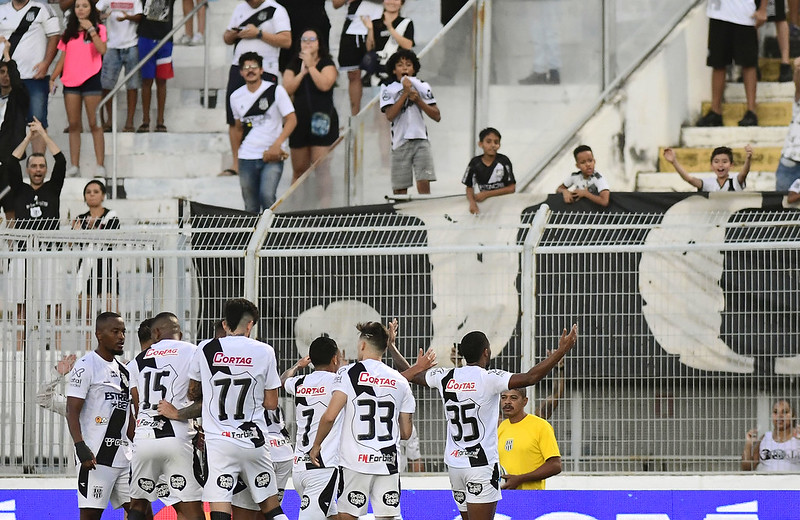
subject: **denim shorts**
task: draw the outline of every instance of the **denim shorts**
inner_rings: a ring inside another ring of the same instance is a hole
[[[133,46],[125,49],[108,48],[103,57],[103,63],[101,73],[101,78],[102,88],[106,90],[111,90],[115,87],[122,69],[124,68],[126,74],[130,72],[138,63],[139,59],[138,46]],[[139,71],[126,81],[126,88],[129,90],[135,90],[141,88],[141,75]]]
[[[102,86],[100,77],[101,73],[99,72],[86,80],[82,84],[74,87],[70,87],[64,86],[63,90],[64,94],[77,94],[83,96],[91,96],[96,95],[98,96],[102,95]]]

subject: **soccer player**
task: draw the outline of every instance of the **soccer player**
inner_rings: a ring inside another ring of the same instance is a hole
[[[510,389],[527,387],[535,384],[547,375],[574,345],[577,339],[577,324],[568,334],[565,328],[560,338],[558,349],[527,372],[514,374],[501,370],[487,370],[491,357],[490,344],[484,332],[474,331],[464,336],[459,346],[459,352],[466,362],[466,366],[455,368],[437,368],[415,376],[410,380],[422,386],[438,389],[442,397],[448,428],[445,457],[454,498],[464,520],[493,520],[501,494],[497,438],[497,419],[499,415],[499,394]],[[397,325],[395,320],[390,326],[390,353],[400,369],[409,366],[394,344]]]
[[[321,455],[322,446],[332,429],[340,411],[344,410],[344,422],[348,427],[342,429],[339,450],[342,484],[338,507],[340,520],[354,520],[366,513],[369,497],[376,519],[392,519],[400,514],[400,489],[397,446],[400,439],[409,439],[412,429],[412,415],[415,410],[415,401],[407,380],[400,373],[380,361],[388,345],[388,330],[380,323],[369,322],[356,325],[360,333],[357,350],[357,362],[341,368],[333,382],[333,393],[327,409],[321,418],[309,457],[314,465],[328,464]]]
[[[74,442],[78,462],[76,470],[78,478],[78,502],[81,520],[99,520],[109,501],[115,509],[122,507],[128,508],[129,492],[129,474],[131,453],[130,440],[133,434],[129,404],[129,371],[116,357],[123,354],[126,328],[120,314],[105,312],[98,315],[95,324],[95,333],[98,343],[97,349],[78,360],[72,370],[67,391],[67,418],[69,430]]]
[[[131,463],[131,500],[129,520],[144,520],[149,504],[157,498],[157,484],[162,474],[167,483],[171,497],[178,500],[173,506],[185,518],[191,520],[204,519],[201,500],[203,488],[194,476],[192,439],[196,433],[192,424],[186,421],[170,420],[157,412],[158,401],[164,399],[177,404],[186,406],[190,404],[187,395],[189,381],[188,370],[196,349],[194,345],[181,341],[182,333],[177,316],[169,312],[162,312],[153,319],[151,326],[153,343],[150,348],[140,353],[129,365],[131,380],[131,396],[137,411],[135,435],[135,448]]]
[[[338,414],[329,435],[321,445],[319,468],[311,462],[308,453],[316,436],[320,420],[330,404],[333,383],[342,361],[340,351],[335,341],[328,337],[318,337],[311,343],[308,356],[303,358],[282,374],[281,379],[284,388],[288,394],[294,397],[297,422],[297,429],[292,477],[295,489],[301,498],[301,507],[298,520],[323,520],[327,518],[337,518],[337,505],[334,498],[337,490],[338,476],[340,433],[344,414]],[[295,376],[296,371],[309,365],[314,364],[314,372],[307,375]]]
[[[227,335],[201,343],[190,365],[188,399],[202,402],[202,416],[208,462],[208,477],[203,493],[203,500],[210,502],[211,520],[231,520],[231,500],[236,482],[241,479],[266,520],[288,520],[280,506],[275,475],[266,440],[267,427],[263,410],[276,410],[280,383],[274,351],[271,346],[248,338],[259,317],[257,306],[245,299],[232,299],[226,303],[224,311],[224,325]]]

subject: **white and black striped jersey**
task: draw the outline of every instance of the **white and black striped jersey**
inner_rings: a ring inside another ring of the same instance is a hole
[[[294,396],[297,429],[295,447],[295,465],[310,469],[318,468],[309,459],[307,455],[311,448],[316,437],[321,416],[327,410],[332,394],[332,386],[337,374],[325,371],[316,371],[308,375],[288,378],[284,384],[284,388],[288,394]],[[339,450],[341,429],[345,413],[339,413],[330,432],[321,445],[320,460],[322,467],[337,467],[339,463]]]
[[[398,474],[399,415],[399,413],[413,413],[415,409],[415,401],[408,382],[400,373],[377,360],[367,359],[346,366],[339,370],[333,384],[333,391],[346,393],[347,403],[343,411],[344,415],[339,456],[340,465],[360,473],[376,475]]]
[[[292,460],[294,456],[294,449],[291,444],[291,438],[285,424],[285,417],[280,406],[274,410],[265,410],[265,419],[267,426],[267,434],[270,456],[273,462],[280,462]]]
[[[194,344],[181,341],[165,339],[154,344],[147,350],[140,353],[128,365],[130,373],[131,388],[137,388],[139,401],[136,422],[135,439],[172,437],[187,440],[193,437],[195,432],[190,421],[170,420],[157,413],[157,407],[160,400],[167,400],[180,410],[192,403],[187,397],[189,378],[189,366],[197,348]]]
[[[423,112],[413,101],[406,100],[399,115],[391,123],[392,150],[396,150],[409,139],[428,139],[428,135]],[[402,95],[404,88],[400,81],[395,80],[391,83],[381,87],[380,98],[380,107],[383,112],[396,103]],[[416,77],[408,77],[413,87],[419,94],[423,102],[429,105],[437,104],[430,85]]]
[[[128,466],[131,456],[130,442],[127,436],[129,417],[129,373],[126,367],[116,359],[108,362],[95,352],[91,352],[76,362],[69,376],[69,383],[67,389],[67,396],[85,400],[80,415],[81,432],[85,443],[92,450],[99,465],[119,468]]]
[[[444,461],[450,468],[465,468],[491,465],[498,462],[497,431],[499,412],[499,394],[508,389],[508,383],[512,374],[501,370],[486,370],[477,366],[467,366],[458,368],[440,368],[429,370],[425,377],[429,387],[438,389],[442,397],[448,428]]]
[[[588,179],[583,176],[582,172],[578,171],[571,174],[565,179],[563,183],[565,187],[569,188],[573,186],[577,189],[586,189],[591,193],[597,195],[603,191],[611,189],[607,181],[599,172],[595,171]]]
[[[243,336],[229,336],[202,342],[191,361],[189,372],[190,379],[201,382],[203,398],[202,417],[205,434],[208,440],[220,439],[245,447],[260,447],[265,445],[267,429],[263,405],[265,390],[280,388],[280,380],[277,371],[274,351],[271,346]]]

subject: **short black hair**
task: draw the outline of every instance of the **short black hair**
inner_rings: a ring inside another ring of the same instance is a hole
[[[227,301],[224,308],[224,319],[230,329],[235,330],[242,322],[253,321],[256,325],[260,317],[258,309],[254,303],[244,298],[235,298]]]
[[[325,336],[321,336],[313,340],[309,348],[309,354],[311,361],[315,367],[329,365],[337,354],[339,349],[337,344],[332,338]]]
[[[101,191],[103,195],[107,195],[107,189],[104,183],[101,181],[97,179],[93,179],[86,183],[86,184],[83,190],[83,193],[85,197],[86,190],[89,186],[93,184],[97,184]]]
[[[577,162],[577,157],[580,153],[588,151],[593,153],[592,149],[587,145],[579,145],[574,149],[573,154],[574,157]]]
[[[495,128],[491,127],[487,127],[480,131],[479,136],[479,140],[482,141],[489,135],[491,134],[495,134],[498,138],[498,139],[502,139],[500,132]]]
[[[150,340],[152,331],[151,328],[154,321],[154,318],[151,317],[146,319],[141,322],[137,331],[138,339],[139,337],[140,344]]]
[[[414,69],[415,74],[419,73],[421,67],[420,62],[416,54],[411,50],[401,48],[391,56],[389,58],[386,64],[386,71],[390,77],[394,77],[394,68],[401,59],[406,59],[410,61]]]
[[[29,154],[26,160],[26,166],[27,168],[30,164],[31,159],[35,157],[40,157],[44,158],[45,162],[45,166],[47,166],[47,162],[46,157],[44,153],[36,152]]]
[[[240,71],[244,66],[247,61],[255,61],[261,69],[263,66],[263,60],[262,56],[257,53],[252,51],[249,51],[242,54],[239,59],[238,64]]]
[[[516,392],[523,398],[527,398],[527,388],[525,387],[520,387],[516,388],[511,388],[505,391],[512,391]]]
[[[216,320],[214,323],[214,333],[215,337],[223,337],[227,334],[224,328],[223,321],[224,320]]]
[[[95,330],[99,331],[101,327],[105,325],[106,322],[117,318],[121,319],[121,315],[115,312],[104,312],[99,314],[96,318],[95,325]]]
[[[472,331],[463,337],[458,347],[459,354],[464,358],[467,363],[474,363],[478,361],[486,349],[490,347],[488,339],[484,333],[480,331]]]
[[[369,321],[371,322],[359,323],[355,326],[360,334],[360,339],[362,339],[372,346],[375,349],[380,352],[385,352],[388,346],[388,342],[389,334],[387,329],[380,322]]]
[[[710,161],[713,161],[714,157],[718,155],[723,154],[728,156],[731,163],[734,163],[733,156],[733,152],[731,148],[726,146],[722,146],[714,149],[711,155]]]

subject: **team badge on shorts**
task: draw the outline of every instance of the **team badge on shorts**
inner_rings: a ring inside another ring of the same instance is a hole
[[[348,502],[357,507],[361,507],[366,504],[367,498],[365,494],[358,491],[352,491],[347,495]]]
[[[94,486],[93,489],[93,497],[94,499],[98,499],[102,498],[103,490],[104,489],[100,486]]]
[[[482,492],[483,488],[482,484],[471,483],[467,483],[467,491],[472,494],[477,496],[478,495]]]
[[[391,507],[395,507],[399,505],[399,501],[400,497],[399,493],[396,491],[391,491],[383,494],[383,500],[384,504]]]
[[[218,477],[217,482],[218,487],[227,490],[232,490],[234,485],[233,477],[229,474],[223,474]]]
[[[453,491],[454,500],[458,503],[461,504],[465,503],[466,497],[464,493],[465,492],[460,491]]]
[[[171,476],[169,484],[171,488],[178,490],[183,490],[186,486],[187,483],[186,478],[181,475],[177,474]]]
[[[262,472],[255,477],[255,486],[259,488],[264,488],[269,485],[271,481],[271,475],[267,472]]]
[[[170,496],[170,492],[168,486],[164,483],[159,483],[156,487],[156,496],[161,499],[166,498]]]
[[[137,483],[140,488],[144,491],[148,493],[152,492],[155,488],[155,483],[153,480],[145,478],[140,478]]]
[[[307,495],[303,495],[301,501],[301,505],[299,509],[304,510],[308,508],[310,504],[310,500],[308,496]]]

